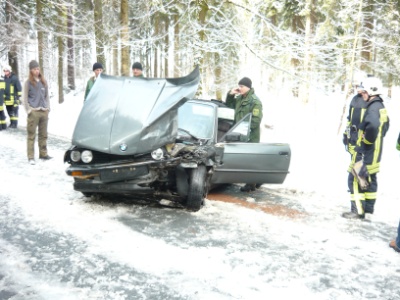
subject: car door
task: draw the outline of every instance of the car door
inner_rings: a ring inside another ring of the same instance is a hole
[[[250,130],[251,114],[248,114],[231,129],[225,135],[222,139],[225,141],[216,145],[223,148],[223,153],[211,179],[211,183],[215,184],[228,183],[273,183],[280,184],[284,182],[289,169],[291,154],[290,145],[286,143],[247,143]]]

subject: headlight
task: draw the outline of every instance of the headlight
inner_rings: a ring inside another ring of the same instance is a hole
[[[70,152],[70,157],[73,162],[78,162],[80,160],[81,156],[80,152],[75,150],[74,150]]]
[[[159,148],[155,150],[151,153],[152,158],[155,160],[159,160],[163,159],[164,155],[164,153],[162,149],[160,148]]]
[[[93,155],[91,151],[87,150],[86,150],[82,152],[81,156],[81,160],[85,163],[90,163],[93,159]]]

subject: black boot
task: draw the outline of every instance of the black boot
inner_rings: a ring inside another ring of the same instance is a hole
[[[44,160],[49,160],[53,158],[54,157],[52,157],[48,155],[44,156],[40,156],[39,159]]]
[[[352,212],[344,212],[346,213],[342,213],[342,217],[343,217],[347,219],[365,219],[365,214],[359,214]]]
[[[245,192],[255,191],[255,184],[244,184],[246,185],[242,187],[241,186],[240,191]]]

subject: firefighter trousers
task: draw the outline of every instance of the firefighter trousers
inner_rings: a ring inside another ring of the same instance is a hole
[[[376,201],[377,191],[378,186],[377,179],[377,174],[371,174],[369,177],[369,185],[366,190],[362,190],[359,185],[356,179],[352,173],[349,173],[348,180],[348,187],[350,192],[351,200],[351,211],[360,215],[367,213],[373,214],[374,210],[374,206]]]
[[[19,107],[18,105],[6,105],[7,112],[10,118],[10,127],[15,128],[17,128],[18,123]]]

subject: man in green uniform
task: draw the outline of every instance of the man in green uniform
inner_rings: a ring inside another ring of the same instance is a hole
[[[101,63],[96,62],[96,63],[93,64],[93,68],[94,76],[93,76],[88,80],[85,91],[84,101],[86,101],[86,99],[90,91],[94,85],[96,80],[98,77],[103,71],[103,67]]]
[[[133,76],[139,78],[144,78],[144,76],[142,72],[143,72],[143,67],[141,63],[139,62],[135,62],[132,66],[132,68]]]
[[[252,115],[250,127],[250,136],[248,142],[252,143],[256,143],[260,142],[260,125],[263,115],[262,108],[262,104],[259,98],[255,94],[254,88],[252,88],[252,81],[247,77],[243,77],[238,83],[239,88],[234,88],[228,92],[226,99],[226,105],[231,108],[235,109],[235,122],[240,121],[243,117],[249,113],[253,114]],[[247,184],[240,190],[247,192],[255,190],[257,184]]]

